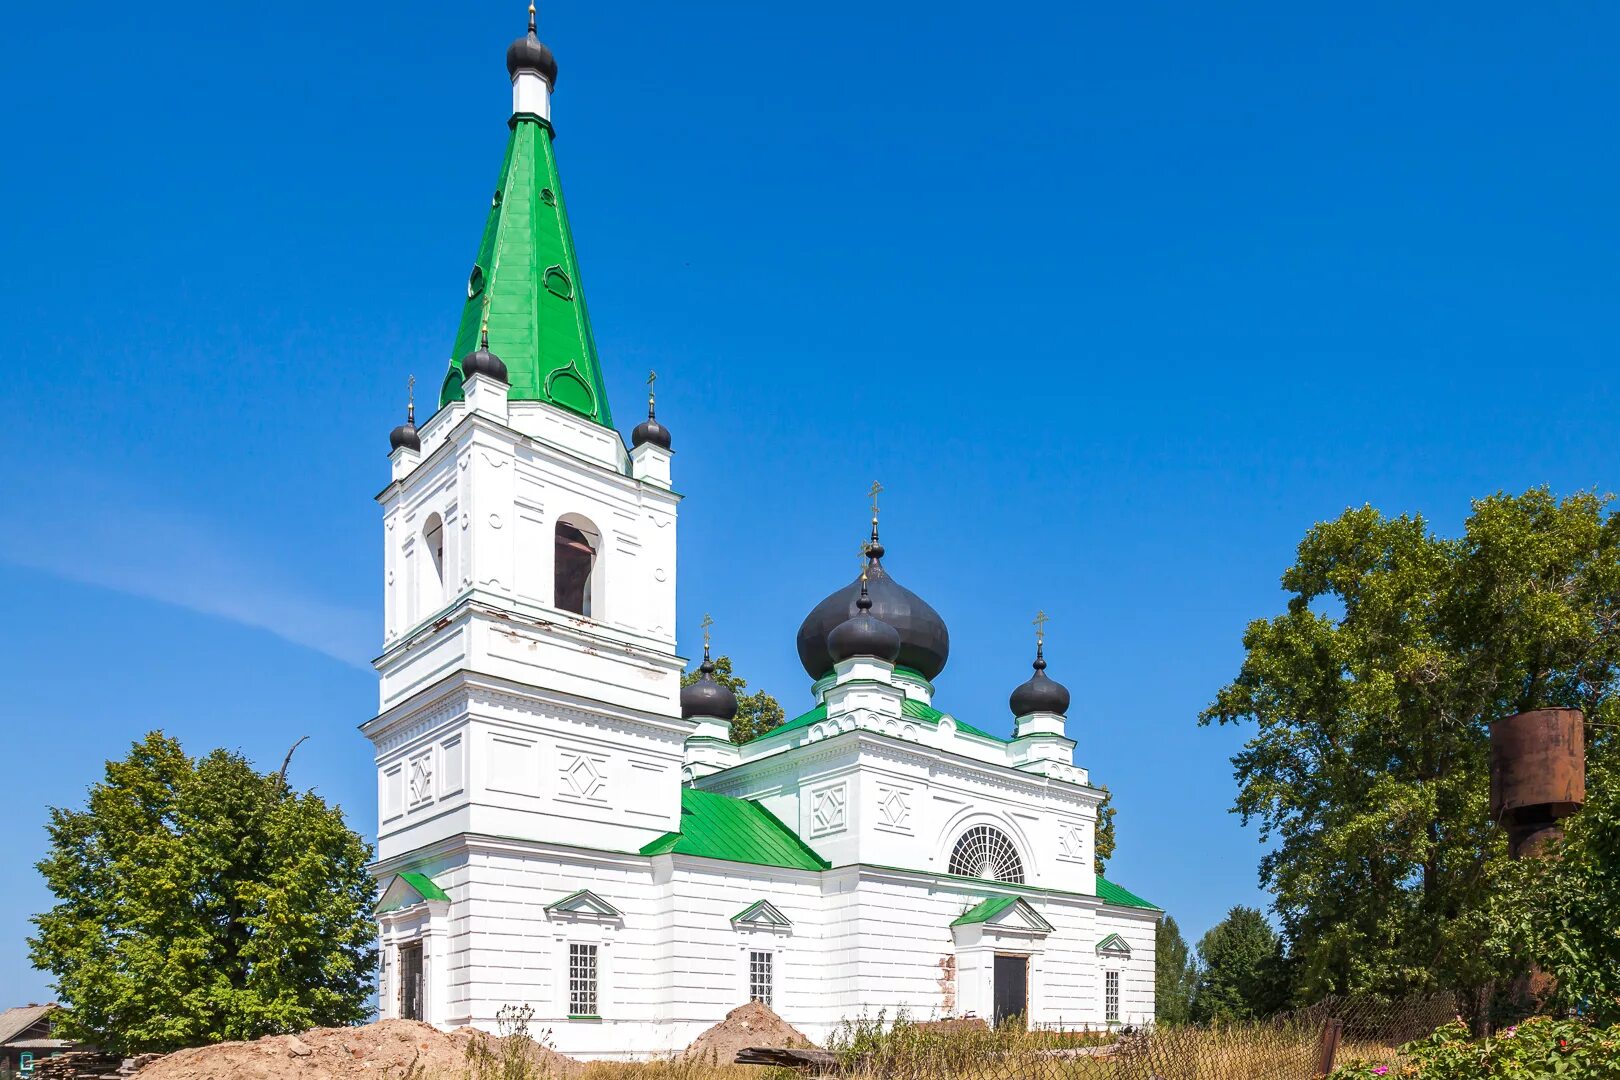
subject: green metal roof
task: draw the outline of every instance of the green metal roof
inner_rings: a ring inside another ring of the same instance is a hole
[[[951,925],[966,925],[986,922],[1018,902],[1018,896],[1002,896],[984,900],[953,921]]]
[[[403,871],[398,876],[403,879],[422,896],[423,900],[440,901],[449,901],[449,896],[424,874],[416,871]]]
[[[450,897],[426,875],[417,871],[401,871],[393,876],[377,902],[378,913],[396,910],[426,901],[449,901]]]
[[[641,849],[643,855],[678,853],[758,865],[810,870],[828,869],[831,865],[819,856],[790,829],[758,803],[688,788],[682,788],[680,830],[666,834]]]
[[[1030,923],[1030,928],[1050,933],[1055,929],[1022,897],[1011,895],[986,899],[964,913],[952,922],[952,926],[966,925],[989,922],[1009,909],[1022,904],[1025,910],[1025,920]]]
[[[440,400],[441,406],[462,398],[460,359],[479,347],[480,331],[487,322],[490,350],[504,362],[509,372],[511,401],[547,401],[610,428],[612,419],[590,322],[554,153],[551,127],[534,117],[514,117],[503,164],[474,265],[467,282],[466,298]]]
[[[822,704],[768,732],[759,738],[769,738],[785,732],[800,730],[826,719],[828,712],[826,705]],[[908,697],[902,700],[902,716],[935,725],[947,714],[919,700]],[[1007,741],[953,717],[959,731],[978,736],[997,742]]]
[[[1155,905],[1098,875],[1096,879],[1096,894],[1103,902],[1119,906],[1133,907],[1151,910],[1161,910]]]

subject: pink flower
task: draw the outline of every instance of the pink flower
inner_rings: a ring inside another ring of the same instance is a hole
[[[1517,1030],[1517,1026],[1513,1025],[1508,1027],[1501,1033],[1503,1037],[1508,1037],[1514,1035]]]
[[[1372,1071],[1375,1076],[1383,1076],[1389,1071],[1389,1067],[1385,1065],[1381,1065],[1374,1068]]]

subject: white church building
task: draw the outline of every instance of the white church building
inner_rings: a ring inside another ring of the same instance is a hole
[[[1041,653],[1003,718],[956,718],[934,689],[950,653],[947,627],[936,611],[886,572],[874,514],[866,572],[816,605],[797,634],[814,701],[808,712],[741,746],[729,741],[737,699],[709,673],[683,690],[676,641],[677,510],[669,432],[649,412],[626,448],[609,410],[553,150],[550,102],[558,67],[535,33],[531,28],[507,50],[515,109],[438,409],[417,429],[413,418],[392,433],[391,478],[381,493],[386,601],[378,715],[361,727],[376,749],[382,1016],[493,1028],[502,1006],[528,1004],[561,1052],[584,1057],[642,1056],[680,1048],[739,1004],[758,999],[818,1041],[844,1018],[902,1011],[919,1019],[971,1016],[1075,1027],[1141,1023],[1153,1017],[1156,908],[1094,872],[1094,832],[1100,800],[1067,732],[1068,692],[1045,674]]]

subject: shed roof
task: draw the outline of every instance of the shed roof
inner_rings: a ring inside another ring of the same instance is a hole
[[[759,865],[811,870],[827,869],[831,866],[778,819],[758,803],[690,788],[682,788],[680,829],[658,838],[641,849],[643,855],[678,853]]]

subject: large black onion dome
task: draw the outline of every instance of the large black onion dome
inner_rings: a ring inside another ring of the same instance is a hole
[[[1045,675],[1046,664],[1043,653],[1043,646],[1038,645],[1037,656],[1033,665],[1034,673],[1030,679],[1016,688],[1009,697],[1009,705],[1015,718],[1038,712],[1066,715],[1071,699],[1070,692],[1061,684]]]
[[[507,49],[506,62],[509,77],[516,79],[518,71],[525,70],[535,71],[555,88],[557,73],[557,63],[550,49],[538,40],[533,10],[531,6],[529,26],[526,35],[515,40]]]
[[[419,452],[421,448],[419,433],[412,422],[409,421],[393,429],[390,435],[390,443],[391,451],[405,447]]]
[[[873,604],[863,579],[863,588],[857,600],[857,614],[834,628],[827,637],[826,648],[834,663],[857,657],[870,657],[894,663],[901,649],[900,635],[892,626],[872,616],[870,612]]]
[[[895,664],[916,670],[925,678],[933,681],[947,664],[949,653],[949,632],[942,618],[929,604],[891,578],[881,564],[882,547],[875,544],[868,550],[872,557],[867,573],[872,616],[897,631],[901,642]],[[827,641],[833,630],[857,614],[861,583],[859,578],[823,599],[804,619],[797,636],[797,647],[802,666],[813,680],[830,673],[835,663]]]
[[[632,447],[638,447],[646,443],[651,443],[667,450],[671,449],[672,439],[670,430],[657,421],[653,407],[650,401],[648,418],[634,428],[632,434]]]
[[[476,374],[485,375],[503,383],[509,383],[508,370],[504,362],[488,349],[487,331],[483,334],[479,348],[462,359],[461,366],[463,380],[469,380]]]
[[[720,719],[728,722],[735,718],[738,708],[737,699],[732,690],[714,680],[713,676],[716,666],[709,658],[706,647],[704,660],[700,668],[700,678],[695,682],[682,688],[680,692],[681,713],[684,720],[699,717]]]

